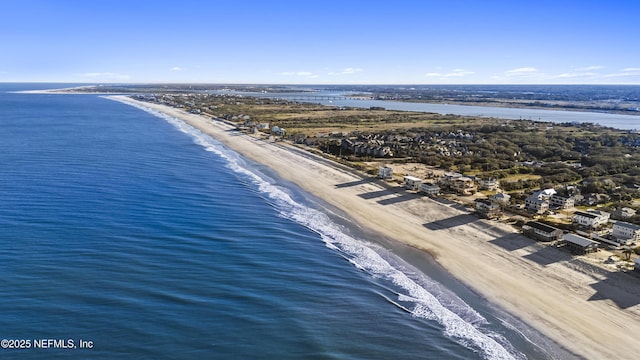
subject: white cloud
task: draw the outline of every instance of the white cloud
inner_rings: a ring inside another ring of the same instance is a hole
[[[465,76],[474,74],[475,72],[462,69],[455,69],[450,72],[446,73],[433,72],[425,74],[425,76],[430,77],[450,78],[453,77],[463,77]]]
[[[640,68],[627,68],[620,70],[623,72],[640,72]]]
[[[176,67],[171,68],[171,71],[183,71],[183,68],[179,67],[176,66]]]
[[[570,78],[583,77],[587,77],[596,76],[597,74],[598,73],[586,72],[571,72],[567,73],[563,73],[558,75],[552,76],[555,78]]]
[[[505,74],[508,76],[517,76],[533,74],[538,72],[539,71],[535,68],[531,67],[522,67],[524,68],[519,68],[506,71]]]
[[[342,74],[352,74],[363,71],[362,69],[358,68],[345,68],[342,72]]]
[[[348,67],[350,68],[345,68],[341,71],[337,72],[329,72],[328,75],[333,75],[331,76],[340,75],[349,75],[364,71],[360,68],[354,68]]]
[[[579,71],[590,71],[602,69],[605,67],[603,66],[586,66],[588,67],[577,68],[574,70]]]
[[[311,72],[303,71],[300,71],[296,72],[283,72],[279,73],[282,75],[291,76],[308,76],[308,77],[313,76],[315,75]]]
[[[132,77],[125,74],[121,74],[109,72],[90,72],[88,73],[79,74],[80,77],[94,79],[92,80],[115,81],[115,80],[122,81],[128,80]]]

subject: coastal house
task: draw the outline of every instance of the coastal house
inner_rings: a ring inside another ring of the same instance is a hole
[[[623,208],[616,209],[613,214],[612,216],[618,219],[626,219],[632,217],[636,215],[636,211],[634,209],[626,207],[621,207]]]
[[[439,181],[445,187],[450,187],[454,180],[458,179],[463,177],[463,175],[459,173],[455,172],[445,172]]]
[[[570,209],[574,208],[575,204],[575,201],[573,197],[564,197],[557,194],[553,194],[550,198],[549,200],[550,204],[550,208],[557,209]]]
[[[634,270],[640,272],[640,258],[636,258],[634,262]]]
[[[560,239],[563,235],[563,231],[557,228],[536,221],[532,221],[527,223],[523,227],[523,233],[529,237],[537,240],[546,242]]]
[[[421,183],[419,191],[424,194],[429,195],[435,196],[440,194],[441,189],[438,185],[430,182],[426,182],[422,184]]]
[[[477,186],[471,178],[462,176],[464,177],[459,177],[452,180],[450,184],[451,189],[459,194],[464,195],[471,195],[477,193]]]
[[[591,228],[597,228],[607,223],[610,217],[610,213],[599,211],[586,211],[588,212],[580,211],[575,211],[573,215],[573,222],[581,226]]]
[[[278,126],[273,126],[271,130],[271,133],[278,136],[283,136],[286,134],[286,130],[285,129]]]
[[[562,239],[562,245],[566,246],[573,254],[584,254],[596,251],[600,243],[589,239],[575,234],[565,234]]]
[[[620,221],[613,223],[612,234],[620,243],[625,243],[629,241],[636,241],[640,240],[640,226],[638,225]]]
[[[525,209],[531,212],[539,214],[546,212],[550,206],[550,198],[557,193],[554,189],[543,189],[535,192],[529,196],[525,200]]]
[[[488,178],[486,179],[479,179],[478,183],[478,187],[480,190],[484,190],[495,191],[499,189],[500,185],[499,180],[494,178]]]
[[[387,166],[381,166],[380,168],[379,166],[378,177],[385,180],[389,180],[393,178],[393,170],[391,167]]]
[[[499,193],[492,196],[491,199],[497,203],[503,205],[508,205],[510,201],[511,197],[509,194],[503,193]]]
[[[498,204],[488,199],[475,199],[475,209],[477,213],[484,217],[491,219],[499,218],[502,214],[502,210]]]
[[[525,199],[525,209],[531,212],[533,212],[537,214],[541,214],[545,212],[549,209],[549,203],[547,200],[543,200],[539,199],[538,198],[533,196],[530,196]]]
[[[422,180],[419,178],[406,175],[408,176],[404,176],[403,181],[405,188],[412,190],[419,190],[421,183],[422,185]]]

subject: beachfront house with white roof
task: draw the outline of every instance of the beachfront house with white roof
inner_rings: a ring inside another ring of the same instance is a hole
[[[620,221],[613,223],[612,234],[618,241],[618,242],[625,243],[629,241],[636,241],[640,240],[640,226],[638,225]]]
[[[492,195],[492,200],[500,204],[505,205],[509,204],[511,197],[509,194],[503,193],[498,193],[493,196]]]
[[[543,189],[535,192],[531,195],[525,199],[525,209],[532,212],[539,214],[546,212],[550,206],[550,198],[557,193],[554,189]]]
[[[565,234],[562,239],[562,244],[568,248],[573,254],[583,254],[596,251],[599,245],[599,243],[590,239],[574,234]]]
[[[414,190],[419,190],[420,187],[422,183],[421,179],[416,177],[407,175],[408,176],[404,176],[403,181],[404,185],[407,189]]]
[[[573,222],[584,227],[593,228],[597,228],[607,223],[610,217],[609,213],[601,211],[586,211],[588,212],[580,211],[575,211],[573,215]]]

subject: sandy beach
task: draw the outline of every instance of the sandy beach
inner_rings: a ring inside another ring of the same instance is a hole
[[[226,124],[166,106],[137,101],[123,96],[113,96],[119,101],[135,103],[181,119],[192,126],[210,135],[248,158],[271,168],[281,177],[296,184],[306,191],[348,214],[357,224],[386,238],[398,241],[428,252],[450,273],[486,299],[512,314],[575,354],[588,359],[636,359],[640,353],[640,341],[636,338],[640,331],[640,276],[609,271],[569,255],[564,251],[543,246],[518,234],[508,225],[479,219],[456,205],[405,192],[390,191],[383,183],[305,153],[281,142],[274,143],[229,131],[232,127]]]

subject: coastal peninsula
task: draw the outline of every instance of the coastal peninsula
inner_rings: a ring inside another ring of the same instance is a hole
[[[640,286],[637,278],[629,274],[612,272],[584,261],[558,249],[551,249],[519,234],[508,224],[478,219],[459,206],[427,197],[393,191],[378,181],[361,172],[347,171],[343,167],[316,156],[303,156],[290,145],[273,138],[260,139],[249,135],[237,136],[236,125],[162,104],[139,101],[126,97],[117,97],[119,101],[135,104],[173,116],[210,135],[248,158],[271,168],[280,176],[344,212],[355,223],[386,238],[404,243],[428,252],[449,272],[483,297],[521,319],[572,352],[586,358],[634,358],[640,347],[635,338],[640,329]]]

